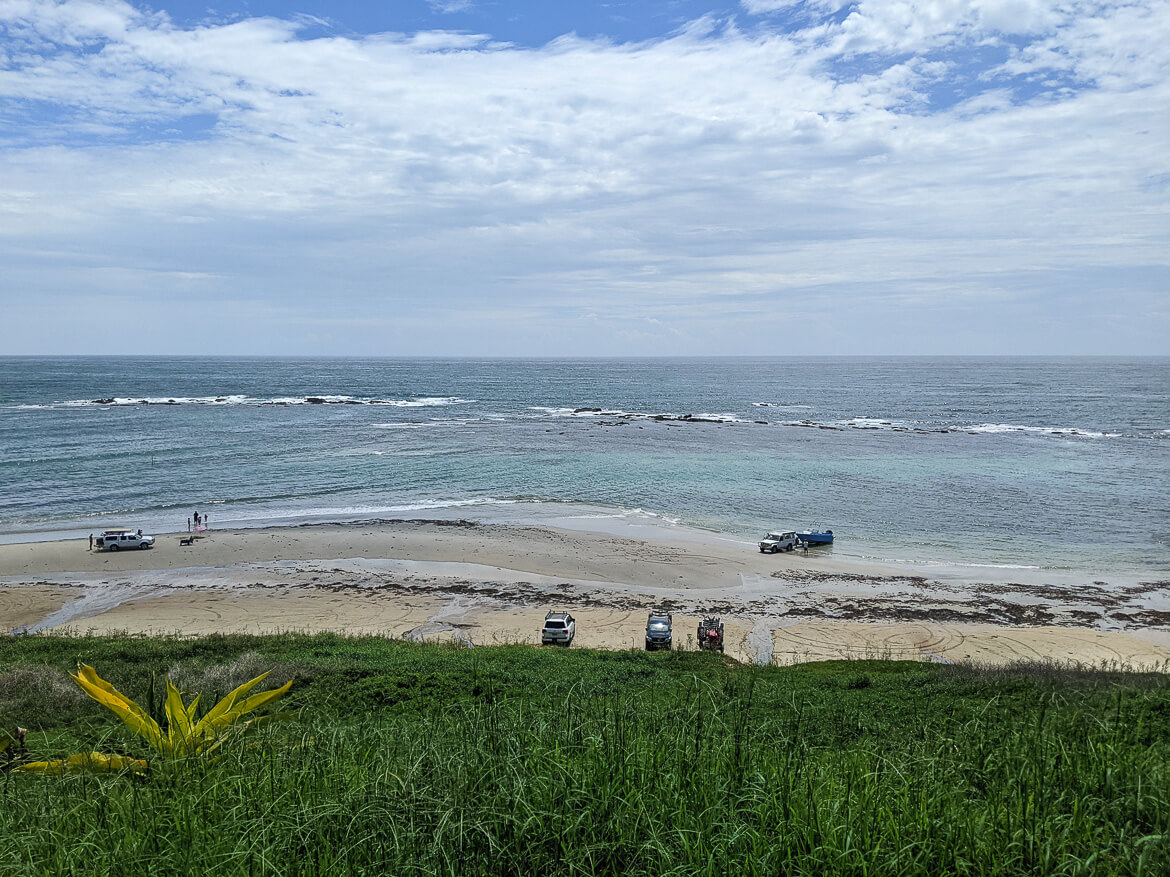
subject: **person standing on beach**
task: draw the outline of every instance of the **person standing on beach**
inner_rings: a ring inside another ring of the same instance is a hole
[[[93,544],[94,538],[92,533],[90,533],[89,536],[89,546],[88,550],[91,551],[93,550]]]
[[[192,520],[190,516],[189,516],[187,521],[188,527],[188,532],[192,532]]]

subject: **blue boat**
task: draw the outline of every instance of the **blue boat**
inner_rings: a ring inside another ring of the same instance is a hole
[[[833,534],[831,530],[821,531],[813,531],[798,531],[796,534],[797,539],[806,543],[810,546],[828,545],[833,543]]]

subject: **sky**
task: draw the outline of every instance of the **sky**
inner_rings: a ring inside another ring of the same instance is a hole
[[[212,6],[193,0],[0,0],[0,354],[127,354],[442,356],[837,355],[1170,355],[1170,0],[681,0],[548,3],[531,0],[225,0]]]

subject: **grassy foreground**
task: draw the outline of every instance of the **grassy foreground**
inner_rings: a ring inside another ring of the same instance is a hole
[[[148,777],[0,775],[0,874],[454,874],[1164,875],[1170,872],[1170,681],[1164,676],[1026,668],[996,671],[896,662],[833,662],[782,669],[735,666],[715,654],[615,653],[509,647],[467,650],[366,638],[280,635],[173,638],[39,636],[0,640],[0,728],[27,727],[29,747],[39,756],[59,756],[83,749],[146,755],[134,736],[76,688],[65,674],[83,660],[143,705],[160,698],[163,673],[209,702],[260,671],[274,669],[270,682],[297,681],[283,706],[297,713],[220,758],[174,765],[154,761]]]

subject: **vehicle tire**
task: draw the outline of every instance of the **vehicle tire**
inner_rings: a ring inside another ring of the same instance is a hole
[[[118,545],[114,544],[109,546],[109,551],[114,552],[116,552],[120,550]]]
[[[150,544],[144,542],[139,545],[140,550],[144,550],[150,548]]]

